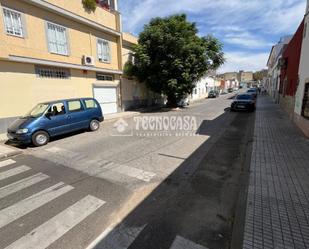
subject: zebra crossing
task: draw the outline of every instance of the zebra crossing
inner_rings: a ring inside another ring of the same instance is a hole
[[[10,244],[3,248],[8,249],[41,249],[46,248],[63,236],[69,231],[80,223],[106,203],[105,201],[91,195],[86,195],[59,213],[49,219],[23,236],[18,238]],[[42,189],[35,193],[6,207],[0,209],[0,232],[9,227],[13,222],[30,214],[34,211],[38,210],[46,204],[52,202],[58,198],[60,198],[74,190],[74,187],[65,183],[60,181],[52,186]],[[9,196],[18,192],[45,181],[51,178],[49,175],[39,172],[10,183],[0,188],[0,201]],[[9,159],[0,162],[0,185],[2,180],[10,181],[10,179],[20,176],[21,172],[31,174],[31,167],[24,165],[18,166],[15,160]]]
[[[156,173],[129,166],[122,164],[120,164],[99,158],[94,159],[82,154],[58,147],[54,146],[43,150],[35,154],[35,155],[39,157],[44,158],[48,157],[51,161],[68,167],[82,172],[92,176],[107,180],[114,183],[119,184],[125,184],[129,189],[131,185],[136,185],[145,183],[149,183],[156,175]]]
[[[32,168],[27,165],[19,165],[12,158],[4,161],[0,161],[0,202],[11,195],[35,186],[39,186],[35,192],[26,197],[0,209],[0,233],[11,226],[14,222],[25,217],[33,212],[37,211],[45,205],[54,202],[57,198],[62,198],[74,191],[75,187],[66,183],[61,181],[48,186],[41,187],[41,183],[47,180],[51,180],[53,178],[46,173],[38,172],[32,173]],[[105,205],[105,201],[89,194],[87,194],[75,200],[75,198],[73,203],[66,206],[57,213],[53,213],[52,217],[44,218],[44,214],[41,222],[34,228],[30,226],[22,235],[11,238],[9,242],[2,247],[0,242],[0,248],[7,249],[42,249],[47,248],[57,241],[66,236],[69,231],[78,226],[81,222],[85,220],[92,214]],[[86,248],[88,249],[128,249],[145,228],[147,224],[138,227],[114,226],[108,228],[95,240]],[[177,236],[169,249],[206,249],[206,248],[180,236]],[[2,180],[6,180],[5,183],[12,181],[4,186]],[[20,174],[27,172],[27,177]]]

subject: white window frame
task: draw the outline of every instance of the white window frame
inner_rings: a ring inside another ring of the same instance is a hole
[[[4,23],[4,28],[7,35],[15,36],[17,37],[24,38],[26,33],[25,30],[25,23],[23,13],[7,7],[3,6],[2,8],[2,12]],[[20,34],[16,34],[14,30],[14,25],[12,25],[13,22],[12,15],[13,14],[19,15],[19,20],[18,20],[20,28]],[[10,16],[11,22],[12,27],[11,28],[13,33],[9,32],[8,29],[8,25],[9,25],[6,20],[5,12],[9,12]]]
[[[68,28],[64,26],[48,21],[45,22],[46,30],[46,36],[48,48],[48,51],[53,54],[63,55],[65,56],[69,56],[69,43]],[[57,28],[62,29],[64,32],[64,37],[65,39],[64,44],[60,44],[60,41],[57,41],[57,37],[59,39],[57,36],[57,33],[55,33],[56,38],[54,42],[52,41],[50,40],[49,25],[54,26],[56,30]],[[59,47],[61,46],[65,46],[65,52],[62,52]],[[51,44],[53,42],[54,44],[54,49]]]
[[[98,38],[97,39],[97,58],[100,62],[105,63],[111,63],[111,49],[110,42],[104,39]],[[107,45],[107,49],[109,50],[105,51],[108,53],[105,55],[106,59],[102,58],[103,56],[103,48],[104,50],[103,45],[105,42]],[[101,55],[100,53],[101,50]],[[100,47],[101,45],[101,49]]]

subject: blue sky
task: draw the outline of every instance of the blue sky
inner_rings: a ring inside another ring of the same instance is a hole
[[[218,70],[221,72],[240,70],[251,70],[255,71],[265,67],[271,46],[279,40],[281,36],[292,34],[295,32],[303,17],[305,12],[306,0],[146,0],[142,1],[132,0],[119,0],[119,7],[122,14],[123,22],[123,30],[137,35],[142,31],[144,24],[147,24],[151,18],[159,16],[162,17],[174,14],[181,13],[187,14],[189,20],[196,23],[201,36],[212,34],[223,42],[227,62]]]

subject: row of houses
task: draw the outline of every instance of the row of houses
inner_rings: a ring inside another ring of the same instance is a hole
[[[249,71],[245,72],[247,71],[240,70],[239,72],[227,72],[223,74],[219,75],[220,78],[227,81],[228,80],[233,80],[239,82],[239,83],[244,82],[252,82],[253,80],[253,72]]]
[[[105,114],[113,113],[148,104],[155,96],[146,89],[145,85],[134,80],[123,76],[123,67],[127,60],[130,60],[132,47],[137,43],[137,38],[127,33],[123,33],[121,27],[121,16],[118,10],[117,0],[107,0],[101,5],[99,0],[95,11],[88,11],[80,0],[0,0],[0,134],[5,132],[9,123],[17,117],[23,115],[37,103],[57,99],[81,97],[95,97],[99,102]]]
[[[305,135],[309,137],[309,72],[308,68],[309,62],[309,35],[307,30],[307,26],[309,22],[309,0],[307,0],[307,4],[306,13],[303,19],[294,35],[282,37],[278,43],[273,46],[267,63],[268,69],[268,74],[264,82],[265,87],[276,103],[278,103],[289,115],[305,134]]]
[[[242,85],[254,82],[253,72],[249,71],[244,71],[242,70],[238,72],[228,72],[221,74],[217,75],[216,72],[209,72],[207,75],[197,82],[192,94],[189,99],[193,101],[208,97],[208,93],[212,90],[215,90],[219,92],[227,92],[229,88],[234,88],[232,89],[238,88]]]

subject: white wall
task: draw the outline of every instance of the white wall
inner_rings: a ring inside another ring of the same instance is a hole
[[[295,99],[295,108],[294,112],[301,116],[302,107],[302,103],[304,94],[304,85],[309,82],[309,54],[309,15],[307,15],[305,19],[305,24],[307,24],[307,29],[306,36],[303,41],[302,46],[300,62],[299,73],[299,83],[296,94]]]
[[[215,82],[214,78],[210,77],[205,77],[196,83],[196,87],[195,87],[191,96],[191,99],[194,100],[202,99],[207,97],[209,92],[215,88]]]

